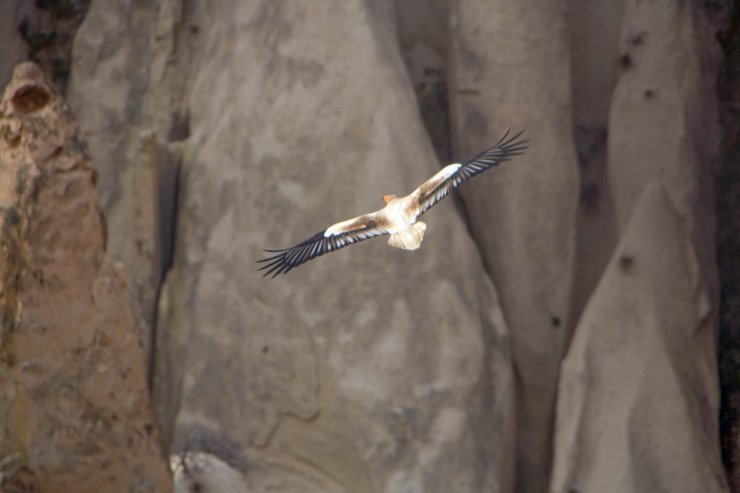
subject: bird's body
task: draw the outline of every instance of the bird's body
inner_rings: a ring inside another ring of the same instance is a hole
[[[266,264],[259,269],[266,271],[264,275],[272,274],[274,277],[314,258],[362,240],[385,234],[391,235],[388,242],[391,246],[408,250],[417,250],[423,239],[427,224],[417,219],[425,212],[465,180],[517,155],[521,154],[526,148],[526,140],[517,140],[521,133],[507,139],[508,132],[495,146],[461,163],[454,163],[446,166],[410,194],[403,197],[388,195],[383,196],[386,205],[383,209],[337,223],[299,244],[285,250],[265,250],[277,254],[258,261]]]

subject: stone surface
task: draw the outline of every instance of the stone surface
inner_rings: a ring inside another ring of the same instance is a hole
[[[398,43],[410,79],[416,94],[420,115],[440,161],[448,164],[452,159],[450,137],[449,107],[447,82],[448,72],[448,57],[450,34],[449,24],[450,4],[448,0],[406,0],[396,3],[396,21],[398,33]]]
[[[728,23],[718,36],[721,40],[725,57],[718,85],[718,94],[723,133],[721,169],[718,173],[716,194],[717,204],[717,259],[721,290],[719,309],[720,382],[722,403],[720,417],[720,432],[723,448],[723,457],[733,491],[740,491],[740,381],[737,377],[740,373],[740,285],[737,274],[740,270],[740,256],[736,255],[740,248],[740,217],[737,213],[740,208],[740,169],[737,165],[740,160],[740,112],[731,110],[740,102],[740,10],[734,9]]]
[[[99,187],[111,231],[110,252],[133,272],[141,335],[151,362],[154,399],[167,444],[176,452],[201,451],[239,471],[251,490],[287,492],[543,491],[547,490],[558,371],[583,307],[603,302],[591,299],[647,181],[660,179],[688,232],[709,307],[716,305],[712,254],[711,179],[718,132],[712,116],[716,45],[696,4],[634,1],[517,2],[383,0],[185,2],[181,0],[151,2],[95,0],[76,39],[69,95],[101,168]],[[382,207],[382,194],[408,192],[436,169],[436,159],[458,159],[489,145],[507,129],[525,128],[532,145],[526,155],[472,182],[428,214],[426,240],[417,253],[393,251],[380,238],[319,259],[269,283],[257,276],[254,263],[263,248],[288,246],[343,218]],[[554,485],[596,484],[614,488],[605,470],[568,462],[573,447],[603,454],[596,425],[566,447],[559,428]],[[692,438],[708,435],[696,412],[677,424]],[[663,474],[658,466],[628,471],[640,486]],[[639,457],[663,456],[666,441],[640,442]],[[711,400],[705,367],[685,370]],[[663,412],[660,393],[644,397],[645,407]],[[713,464],[715,451],[708,449],[696,464]],[[511,360],[506,320],[512,326],[514,372]],[[604,378],[593,393],[613,388]],[[702,408],[712,424],[714,404]],[[706,478],[689,468],[683,474]]]
[[[172,114],[187,115],[188,129],[177,141],[165,143],[165,152],[182,151],[175,262],[163,289],[157,328],[159,369],[154,379],[158,408],[174,450],[203,450],[240,469],[254,491],[510,491],[513,479],[513,396],[508,334],[493,288],[452,202],[442,204],[429,214],[426,241],[416,255],[395,251],[378,239],[319,259],[274,282],[260,278],[253,263],[265,247],[287,246],[343,218],[382,207],[382,194],[408,192],[438,169],[434,153],[420,121],[396,42],[392,3],[351,0],[313,5],[271,1],[233,2],[183,9],[177,1],[163,2],[156,21],[141,13],[140,24],[119,21],[144,6],[96,1],[79,33],[70,92],[88,130],[102,129],[97,150],[106,156],[117,148],[105,142],[104,134],[150,127],[160,143]],[[114,175],[132,167],[129,155],[118,170],[102,169],[101,185],[128,195],[132,186]],[[132,120],[132,127],[106,124],[105,107],[117,101],[112,117]],[[136,49],[129,35],[154,32],[150,45]],[[111,198],[111,212],[132,200]],[[117,49],[103,50],[116,36],[123,39]],[[110,95],[102,103],[88,98],[99,92]],[[120,35],[105,29],[122,25]],[[135,74],[142,74],[141,84],[131,82]],[[136,148],[127,140],[122,148]]]
[[[39,64],[58,90],[64,93],[69,72],[72,40],[85,15],[91,0],[64,0],[60,1],[40,0],[35,1],[19,0],[6,0],[0,3],[0,49],[2,53],[0,60],[0,87],[4,87],[9,82],[14,65],[24,60],[30,60]]]
[[[661,491],[684,492],[728,492],[721,464],[717,436],[718,393],[713,305],[685,222],[661,184],[654,181],[646,187],[620,242],[579,323],[561,371],[553,475],[551,491],[648,492]]]
[[[160,106],[169,109],[170,96],[162,96],[162,91],[172,91],[172,86],[160,86],[161,78],[150,73],[156,70],[154,48],[167,52],[170,38],[157,36],[157,4],[130,1],[116,2],[94,1],[90,7],[84,22],[76,35],[67,99],[77,115],[100,173],[98,188],[110,233],[108,252],[112,258],[123,263],[131,274],[140,337],[149,360],[154,360],[153,331],[158,293],[164,271],[170,262],[175,196],[179,155],[177,149],[166,143],[180,140],[187,130],[187,119],[173,123],[179,130],[169,130],[169,113],[163,110],[166,120],[161,122],[152,116]],[[164,17],[167,13],[165,2],[162,7]]]
[[[25,59],[29,49],[20,34],[17,27],[25,16],[27,16],[32,9],[31,3],[23,0],[13,1],[8,0],[0,3],[0,45],[2,48],[2,56],[0,56],[0,87],[4,87],[10,82],[14,66]]]
[[[0,490],[11,492],[170,492],[171,483],[146,388],[145,367],[132,312],[130,295],[123,271],[105,255],[105,227],[94,186],[95,172],[70,110],[35,64],[19,64],[0,104],[0,221],[2,252],[0,259],[0,434]]]
[[[545,489],[549,465],[558,368],[571,331],[570,311],[578,189],[578,169],[571,129],[570,53],[565,5],[549,1],[522,2],[471,0],[454,3],[453,7],[450,86],[451,118],[455,159],[461,159],[496,142],[508,128],[516,131],[525,129],[531,145],[525,156],[466,185],[462,192],[472,233],[480,249],[485,265],[500,293],[504,315],[511,328],[514,363],[517,374],[517,483],[520,491],[531,492]]]
[[[232,30],[201,30],[201,53],[192,59],[192,158],[186,165],[181,223],[175,268],[185,279],[172,287],[171,299],[191,312],[188,362],[174,444],[183,447],[227,439],[239,444],[248,463],[270,463],[273,473],[261,475],[257,466],[247,478],[256,491],[271,486],[277,491],[353,491],[353,477],[369,476],[368,484],[381,491],[495,491],[507,488],[512,415],[507,333],[491,286],[480,272],[476,252],[449,203],[429,215],[424,255],[403,255],[377,240],[325,257],[272,283],[261,279],[252,264],[264,246],[290,245],[338,220],[382,206],[381,195],[410,190],[435,171],[436,161],[417,117],[414,99],[399,56],[365,3],[341,1],[318,8],[278,2],[260,2],[192,12],[196,24],[235,22]],[[216,375],[225,382],[214,390],[211,364],[223,361],[234,362]],[[238,65],[219,58],[221,47],[231,42],[238,48],[224,56],[251,63]],[[322,457],[315,467],[296,466],[299,457]],[[212,406],[217,395],[231,406]],[[226,78],[219,68],[226,64],[233,68]],[[486,469],[472,467],[477,459],[487,463]],[[334,449],[350,452],[336,459]]]
[[[172,455],[170,461],[174,482],[174,493],[250,493],[242,473],[217,457],[207,453],[199,452],[188,452],[181,455]]]
[[[719,133],[717,116],[716,81],[719,57],[718,45],[701,9],[693,4],[642,2],[638,0],[630,0],[626,2],[620,37],[619,77],[614,90],[609,116],[608,173],[617,224],[622,229],[630,217],[644,186],[654,179],[660,179],[688,226],[712,299],[717,297],[716,264],[714,249],[714,219],[713,180],[719,161]]]
[[[625,0],[576,0],[569,11],[573,117],[573,137],[576,147],[580,173],[576,251],[572,300],[572,320],[577,320],[601,276],[619,237],[607,170],[607,141],[610,133],[608,123],[613,92],[619,76],[620,32],[625,5]]]

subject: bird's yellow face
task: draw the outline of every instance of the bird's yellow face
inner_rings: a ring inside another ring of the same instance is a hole
[[[392,194],[388,194],[390,195],[384,195],[383,198],[386,204],[390,203],[392,200],[396,198],[396,196]]]

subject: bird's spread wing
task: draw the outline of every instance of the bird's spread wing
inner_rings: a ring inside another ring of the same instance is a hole
[[[388,223],[382,211],[360,216],[335,224],[323,231],[317,233],[306,240],[290,248],[279,250],[264,250],[276,254],[256,262],[265,264],[258,270],[265,270],[263,277],[272,274],[273,278],[280,274],[286,273],[293,268],[314,258],[364,240],[387,233],[386,227]]]
[[[522,154],[527,147],[527,140],[519,138],[524,131],[510,137],[508,132],[492,147],[460,163],[448,165],[423,184],[412,193],[416,199],[420,216],[443,198],[449,194],[450,190],[457,187],[465,181],[515,156]]]

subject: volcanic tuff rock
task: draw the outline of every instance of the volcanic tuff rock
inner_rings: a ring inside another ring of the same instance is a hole
[[[2,248],[0,262],[0,490],[10,492],[167,492],[172,488],[146,386],[145,369],[124,274],[105,254],[105,227],[94,186],[95,170],[78,135],[76,123],[68,107],[34,63],[19,64],[0,106],[0,225]]]
[[[207,453],[197,452],[190,452],[180,455],[172,455],[170,461],[174,483],[175,493],[249,493],[243,474],[215,456]]]
[[[558,368],[569,338],[571,293],[577,204],[578,171],[569,122],[571,118],[570,58],[566,12],[561,3],[545,0],[526,2],[472,0],[454,3],[452,15],[451,82],[450,94],[453,147],[461,157],[486,146],[505,128],[525,128],[532,143],[529,150],[511,166],[505,166],[474,181],[462,191],[473,234],[481,250],[482,258],[496,286],[502,286],[500,297],[507,322],[511,325],[513,360],[519,378],[517,389],[517,477],[521,491],[542,491],[548,472]]]
[[[553,476],[551,491],[652,492],[659,490],[675,492],[725,492],[727,488],[718,451],[718,391],[716,383],[716,348],[712,305],[686,225],[662,185],[655,180],[646,187],[620,242],[577,327],[573,342],[563,363],[559,391]]]
[[[452,200],[439,206],[429,215],[426,242],[417,256],[391,249],[379,238],[317,260],[276,281],[263,281],[253,266],[263,247],[289,245],[336,221],[381,207],[383,193],[407,193],[437,169],[434,153],[418,117],[414,97],[390,29],[363,0],[338,0],[318,3],[267,1],[196,4],[184,11],[178,2],[163,2],[158,13],[141,4],[95,1],[77,37],[70,92],[85,127],[98,133],[91,150],[101,161],[136,150],[136,129],[148,123],[158,144],[182,156],[174,266],[164,285],[158,326],[160,366],[154,379],[159,411],[175,451],[207,451],[245,472],[250,488],[275,491],[510,491],[513,479],[513,395],[507,330],[494,292]],[[122,158],[122,168],[103,170],[109,209],[125,211],[135,185],[126,177],[136,162]],[[104,105],[117,104],[115,112],[103,111],[91,96],[105,92]],[[112,214],[111,223],[129,229],[121,215]],[[139,47],[141,36],[154,35],[150,45]],[[119,144],[107,144],[106,133]]]
[[[711,176],[717,137],[712,91],[716,45],[696,3],[574,0],[572,10],[557,2],[370,0],[311,2],[268,0],[215,3],[164,0],[157,2],[95,0],[76,39],[69,93],[101,168],[100,190],[111,227],[111,252],[135,272],[140,322],[153,327],[156,293],[168,261],[175,195],[178,199],[175,257],[160,297],[156,337],[154,389],[159,416],[176,451],[207,451],[241,471],[256,491],[470,491],[547,489],[559,367],[574,329],[608,359],[611,353],[586,336],[578,318],[583,307],[622,302],[602,286],[614,283],[612,254],[647,183],[657,179],[674,208],[658,218],[694,250],[701,288],[714,309],[717,291],[712,258]],[[435,170],[432,148],[420,122],[417,105],[441,157],[459,158],[490,144],[507,128],[526,127],[532,146],[525,156],[465,185],[460,209],[453,196],[429,214],[426,242],[416,254],[391,250],[379,238],[304,265],[285,278],[266,283],[253,270],[261,248],[288,246],[340,219],[382,207],[382,193],[406,193]],[[554,485],[600,484],[588,462],[571,462],[567,455],[574,448],[601,458],[595,423],[619,424],[618,418],[597,414],[583,426],[584,442],[569,442],[567,415],[558,417]],[[656,357],[698,358],[695,369],[679,366],[706,399],[707,427],[713,427],[712,354],[667,345],[654,348]],[[669,456],[691,486],[715,473],[716,450],[704,447],[705,459]],[[560,409],[592,409],[590,396],[615,383],[607,377],[581,397],[564,389]],[[638,442],[637,457],[663,452],[662,440]],[[692,437],[705,436],[695,413],[680,422]],[[663,473],[625,468],[625,474],[647,484]],[[677,289],[696,278],[688,267],[668,277]],[[641,390],[645,404],[663,412],[659,394]],[[509,335],[504,318],[510,323],[518,390],[513,390]],[[572,389],[573,364],[570,356],[559,388]],[[669,290],[670,294],[696,308],[696,299]],[[473,245],[458,209],[467,210],[467,224],[480,252]],[[502,297],[500,308],[489,275]],[[514,421],[514,395],[521,397]],[[692,406],[686,396],[675,405]]]

